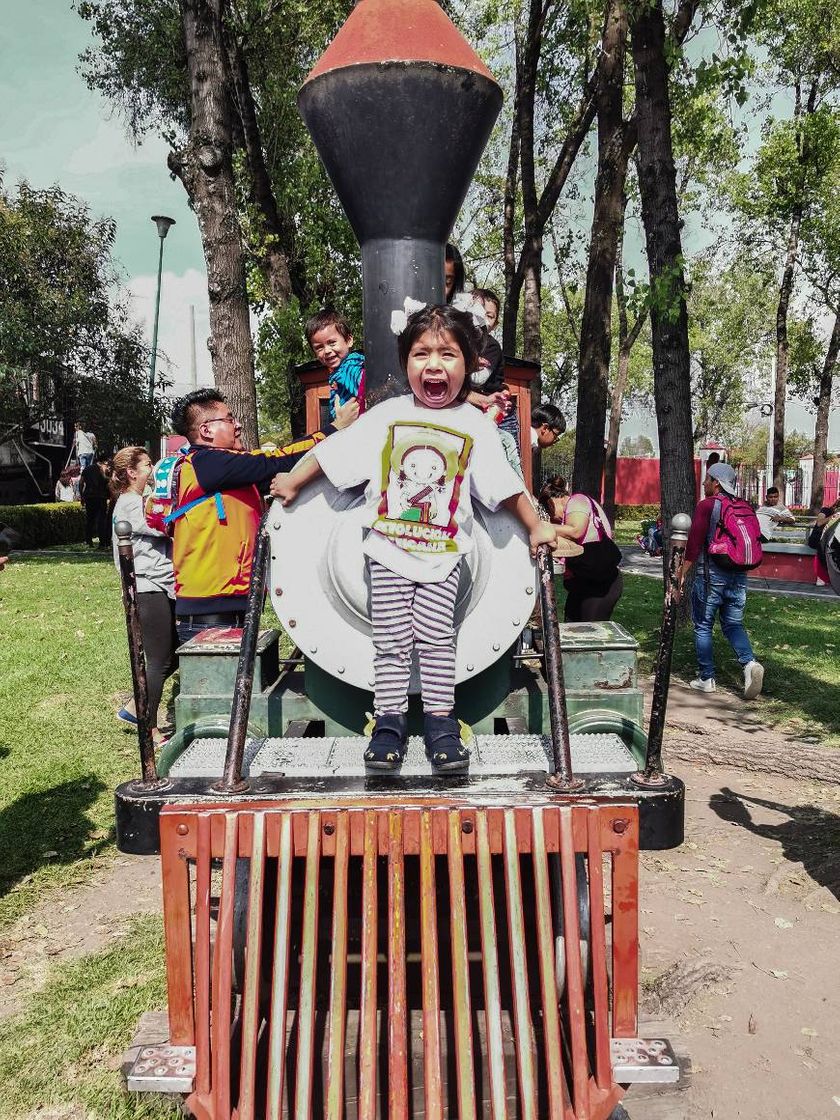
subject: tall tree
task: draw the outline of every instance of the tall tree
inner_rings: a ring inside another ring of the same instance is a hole
[[[813,468],[810,507],[812,513],[818,513],[823,504],[829,427],[835,375],[840,357],[840,306],[835,311],[833,327],[819,379],[813,450]]]
[[[601,52],[598,63],[596,103],[597,108],[598,156],[583,319],[581,328],[578,385],[577,437],[574,468],[574,489],[600,499],[605,459],[604,434],[612,341],[611,330],[614,273],[624,215],[627,162],[635,140],[635,130],[623,117],[624,64],[628,25],[627,9],[624,0],[610,0],[606,10]]]
[[[812,399],[816,407],[812,483],[810,501],[811,511],[817,513],[823,504],[824,480],[827,460],[829,427],[840,344],[840,207],[836,204],[840,193],[840,142],[834,146],[834,157],[820,184],[817,202],[804,222],[802,234],[805,253],[804,271],[814,294],[814,302],[821,313],[834,318],[833,326],[823,360],[816,378],[816,387],[812,380],[799,395]],[[837,129],[839,114],[835,111],[834,125]]]
[[[776,317],[776,372],[774,393],[773,472],[776,484],[783,482],[785,414],[790,358],[788,322],[793,309],[800,266],[803,225],[807,223],[831,158],[836,126],[832,127],[840,81],[840,15],[835,4],[826,6],[818,0],[765,0],[762,4],[750,7],[752,26],[759,45],[767,52],[767,67],[779,94],[776,104],[792,106],[789,118],[771,118],[752,170],[736,183],[736,206],[775,246],[780,259]]]
[[[624,59],[628,28],[628,18],[625,0],[613,0],[608,4],[598,63],[596,92],[598,133],[598,154],[591,233],[588,252],[586,299],[582,326],[579,365],[577,442],[574,473],[575,488],[599,496],[607,458],[611,458],[609,486],[613,489],[617,430],[608,435],[606,448],[603,439],[606,416],[611,355],[613,351],[611,333],[615,267],[623,234],[628,164],[637,140],[636,116],[626,87]],[[667,28],[666,55],[680,60],[688,74],[680,74],[682,85],[690,87],[700,83],[680,51],[695,18],[699,0],[678,0]],[[624,376],[620,370],[614,388],[618,389],[617,399],[611,400],[610,426],[620,423]],[[691,175],[689,160],[685,160],[683,190]],[[619,346],[619,357],[624,354],[626,372],[630,350]],[[695,92],[682,97],[689,105]],[[699,147],[696,133],[692,138],[692,146]],[[625,103],[630,102],[630,111],[625,113]]]
[[[111,257],[115,232],[113,219],[93,219],[86,204],[56,187],[38,190],[22,182],[15,193],[6,190],[0,178],[0,439],[11,430],[17,433],[47,417],[75,412],[95,428],[103,448],[119,442],[143,442],[159,430],[162,409],[148,402],[148,352],[138,327],[132,323],[126,299],[113,296],[120,277]]]
[[[661,463],[667,468],[660,472],[663,518],[667,529],[674,514],[692,510],[695,498],[689,345],[684,272],[671,131],[671,117],[665,30],[661,0],[638,0],[631,14],[631,39],[635,78],[635,99],[638,136],[638,178],[650,281],[650,312],[654,375],[654,393]]]
[[[622,414],[630,376],[631,355],[647,320],[646,296],[642,291],[636,291],[632,308],[625,285],[623,266],[623,249],[624,235],[622,214],[622,227],[619,232],[615,268],[615,287],[618,328],[618,343],[615,374],[610,394],[609,422],[604,462],[603,505],[609,519],[614,522],[616,509],[615,504],[617,461]],[[621,205],[626,209],[626,197]]]
[[[169,153],[169,168],[182,181],[198,219],[208,278],[210,333],[209,345],[215,384],[225,393],[235,414],[241,419],[244,446],[255,447],[258,442],[253,350],[246,282],[246,263],[237,211],[236,187],[233,168],[234,142],[234,108],[224,45],[223,12],[224,0],[179,0],[190,91],[189,132],[187,142]]]
[[[509,354],[515,352],[520,314],[522,318],[522,352],[525,357],[539,362],[541,354],[540,316],[544,237],[549,223],[596,114],[596,72],[590,61],[592,36],[582,12],[565,12],[555,0],[529,0],[521,6],[521,17],[514,8],[515,80],[503,219],[505,300],[502,345]],[[543,168],[539,153],[547,148],[546,137],[539,134],[538,125],[545,120],[561,122],[551,130],[555,157]],[[522,237],[517,237],[517,222],[521,219]]]
[[[691,290],[688,301],[690,346],[692,358],[692,398],[694,421],[694,440],[723,439],[741,422],[749,396],[755,392],[754,371],[766,367],[772,335],[773,299],[773,272],[766,259],[741,253],[722,267],[715,251],[709,251],[693,261]]]
[[[91,22],[99,45],[82,56],[83,73],[90,85],[118,105],[137,141],[151,130],[160,132],[172,147],[171,168],[181,179],[196,209],[208,268],[214,374],[242,416],[249,440],[256,439],[256,400],[253,384],[254,359],[247,306],[270,311],[263,324],[280,312],[288,339],[302,337],[302,317],[315,301],[331,302],[338,278],[341,292],[359,282],[348,252],[354,241],[297,112],[295,98],[299,84],[351,5],[349,0],[326,0],[319,6],[267,4],[257,0],[77,0],[79,15]],[[281,357],[282,380],[287,381],[287,362]]]

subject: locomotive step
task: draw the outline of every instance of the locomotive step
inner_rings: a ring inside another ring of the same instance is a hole
[[[253,777],[265,774],[282,774],[288,777],[347,778],[364,776],[363,754],[368,739],[358,736],[346,737],[248,739],[246,743],[242,777]],[[471,744],[471,777],[515,775],[525,772],[546,774],[550,771],[551,747],[546,736],[528,734],[476,735]],[[638,769],[637,762],[617,734],[572,734],[571,739],[572,763],[575,774],[631,774]],[[218,738],[201,738],[193,741],[172,765],[169,776],[173,778],[218,777],[222,772],[227,742]],[[405,777],[430,777],[430,765],[425,756],[422,737],[413,736],[409,739],[407,755],[399,772]]]

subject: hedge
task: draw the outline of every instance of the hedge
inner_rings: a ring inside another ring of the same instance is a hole
[[[16,547],[24,549],[37,549],[55,545],[82,542],[85,538],[85,511],[78,503],[46,503],[28,505],[0,506],[0,528],[7,527],[19,533],[21,538]]]
[[[657,519],[660,515],[660,504],[641,504],[639,505],[618,505],[616,509],[616,520],[628,520],[632,521],[653,520]]]

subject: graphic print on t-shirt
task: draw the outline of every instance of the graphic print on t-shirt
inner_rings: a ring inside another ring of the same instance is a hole
[[[473,446],[473,440],[463,433],[435,425],[412,422],[395,422],[389,426],[387,439],[383,448],[381,494],[377,518],[372,528],[406,551],[433,553],[457,552],[455,512],[458,506],[461,486]]]

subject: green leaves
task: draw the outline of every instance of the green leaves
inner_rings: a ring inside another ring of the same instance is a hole
[[[75,399],[79,411],[95,424],[102,448],[118,442],[142,442],[157,424],[158,416],[145,402],[148,354],[140,328],[130,321],[126,302],[112,296],[118,276],[110,256],[116,230],[112,219],[93,220],[85,203],[55,187],[38,191],[22,183],[16,195],[4,191],[0,180],[0,411],[9,425],[32,423],[65,394]]]

